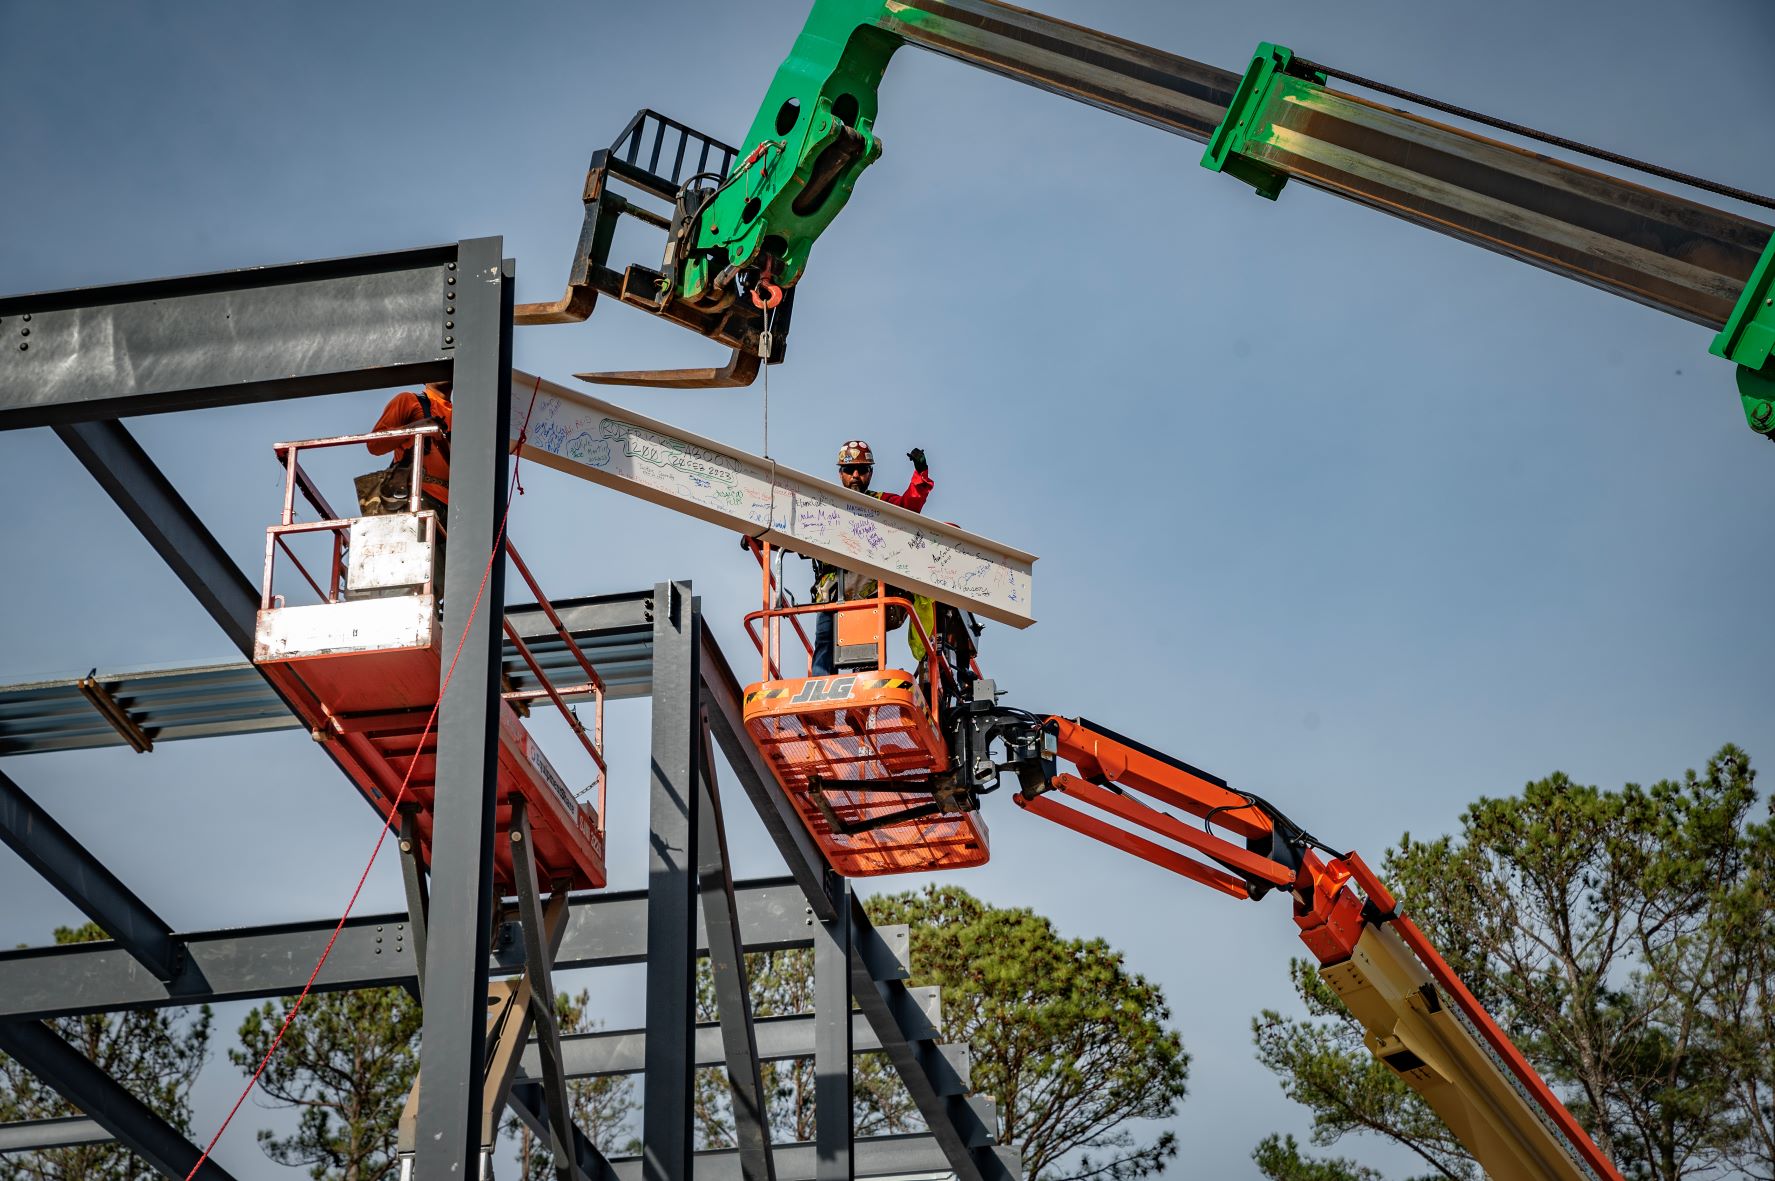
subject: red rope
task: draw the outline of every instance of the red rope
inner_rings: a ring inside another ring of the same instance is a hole
[[[455,671],[470,631],[481,605],[488,580],[502,549],[512,504],[513,491],[522,496],[523,490],[518,475],[529,422],[540,388],[538,376],[514,450],[517,454],[512,469],[507,504],[463,631],[440,687],[438,701],[434,704],[387,817],[381,827],[370,857],[358,879],[342,915],[296,1000],[245,1088],[184,1180],[193,1181],[266,1069],[310,992],[353,909],[407,792],[415,768],[434,725],[445,693]]]

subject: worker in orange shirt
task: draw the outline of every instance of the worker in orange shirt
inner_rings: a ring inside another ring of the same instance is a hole
[[[431,421],[439,424],[444,432],[441,438],[428,439],[425,446],[424,471],[421,489],[422,501],[429,499],[437,503],[422,506],[443,512],[448,500],[449,460],[449,435],[451,427],[451,381],[428,383],[419,393],[403,392],[393,396],[371,430],[378,432],[398,430]],[[406,465],[411,448],[405,439],[381,439],[369,441],[366,445],[372,455],[395,454],[390,470],[398,470]],[[388,505],[380,508],[380,512],[405,511],[405,507]],[[368,504],[364,506],[367,515],[373,515]]]
[[[450,452],[449,441],[452,414],[450,381],[428,383],[420,392],[403,391],[390,399],[372,429],[376,432],[393,431],[433,422],[441,426],[443,433],[425,440],[420,507],[437,512],[440,526],[444,525],[447,517]],[[366,446],[372,455],[395,455],[388,470],[358,478],[359,507],[364,516],[408,512],[412,477],[411,444],[407,439],[391,438],[366,441]],[[443,595],[445,538],[441,530],[436,534],[434,591],[440,599]]]

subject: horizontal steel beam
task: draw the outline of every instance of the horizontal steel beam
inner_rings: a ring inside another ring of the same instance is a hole
[[[99,1067],[63,1039],[49,1025],[35,1021],[0,1021],[0,1052],[6,1053],[84,1113],[163,1176],[183,1179],[195,1174],[196,1181],[233,1181],[232,1176],[212,1159],[197,1168],[201,1155],[197,1147]]]
[[[93,678],[154,742],[298,728],[302,723],[250,662],[95,674]],[[80,676],[0,687],[0,755],[111,747],[124,744],[115,727],[97,712],[80,691]],[[651,691],[651,593],[562,600],[556,605],[565,623],[603,678],[609,700],[643,697]],[[557,684],[584,679],[541,609],[528,605],[508,608],[507,617]],[[505,669],[515,688],[530,689],[536,682],[513,644],[505,644]]]
[[[114,1137],[96,1121],[84,1116],[67,1117],[0,1124],[0,1154],[34,1152],[113,1141]]]
[[[858,1177],[894,1177],[949,1172],[950,1164],[935,1136],[922,1134],[860,1138],[854,1142],[854,1175]],[[817,1147],[811,1143],[773,1144],[772,1151],[777,1181],[816,1181]],[[698,1151],[694,1163],[693,1181],[742,1181],[738,1151],[731,1150]],[[639,1181],[642,1175],[640,1158],[620,1158],[610,1162],[616,1181]],[[998,1164],[1002,1175],[1014,1181],[1021,1176],[1013,1150],[1005,1150]]]
[[[525,430],[525,458],[750,536],[866,574],[1021,629],[1032,624],[1032,568],[1035,556],[786,467],[529,374],[513,370],[513,437]]]
[[[566,1076],[572,1079],[636,1073],[643,1069],[643,1053],[646,1037],[645,1028],[564,1035],[560,1038]],[[815,1017],[809,1014],[753,1019],[760,1061],[782,1060],[813,1056]],[[692,1049],[695,1067],[723,1066],[726,1060],[718,1023],[698,1023]],[[879,1052],[881,1045],[865,1016],[853,1013],[854,1053]],[[938,988],[926,987],[909,990],[935,1029]],[[533,1043],[525,1052],[521,1061],[522,1076],[535,1080],[541,1077],[539,1053]]]
[[[27,949],[0,953],[0,1021],[273,997],[299,991],[332,932],[335,920],[179,935],[189,961],[185,972],[171,985],[158,981],[116,944],[98,943]],[[416,985],[416,967],[405,913],[357,917],[347,922],[314,986],[321,992],[394,985]],[[635,891],[578,896],[571,902],[568,927],[555,965],[558,970],[642,962],[646,955],[646,892]],[[741,931],[749,950],[767,950],[809,945],[812,918],[796,885],[787,878],[742,883],[737,887]],[[521,943],[511,937],[509,933],[493,951],[491,972],[512,975],[521,969]],[[698,948],[706,947],[699,920]]]
[[[452,315],[457,244],[422,249],[0,298],[0,429],[51,425],[398,385],[450,376],[455,335],[445,322]]]
[[[1275,172],[1428,228],[1712,328],[1723,325],[1772,231],[1759,222],[1303,80],[1286,78],[1246,122],[1253,134],[1242,154]],[[1225,119],[1242,75],[992,0],[911,0],[887,7],[877,25],[913,45],[1203,143]]]
[[[170,982],[178,976],[183,955],[169,925],[6,775],[0,771],[0,838],[43,878],[111,936],[118,945],[161,982]]]

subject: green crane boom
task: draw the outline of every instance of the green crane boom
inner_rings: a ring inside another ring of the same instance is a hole
[[[587,375],[589,379],[649,384],[742,384],[755,376],[759,359],[782,360],[787,314],[768,333],[764,294],[794,292],[815,242],[844,206],[861,172],[882,155],[876,129],[879,83],[895,49],[908,43],[1203,143],[1203,166],[1239,178],[1273,200],[1291,178],[1717,330],[1711,352],[1735,363],[1747,422],[1775,441],[1775,239],[1761,222],[1332,89],[1324,72],[1277,45],[1262,44],[1242,75],[992,0],[816,0],[790,54],[777,71],[743,142],[722,175],[652,176],[651,191],[677,204],[673,219],[645,218],[670,231],[664,266],[615,272],[604,266],[615,216],[639,211],[606,193],[600,152],[587,185],[587,226],[565,299],[518,309],[520,324],[584,318],[599,291],[679,322],[735,349],[726,370]]]

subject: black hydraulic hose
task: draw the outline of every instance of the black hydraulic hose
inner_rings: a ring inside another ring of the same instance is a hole
[[[1354,85],[1398,98],[1531,139],[1638,171],[1766,208],[1775,209],[1775,198],[1762,195],[1592,146],[1435,99],[1362,76],[1345,72],[1296,56],[1292,65],[1301,70],[1318,72]]]

